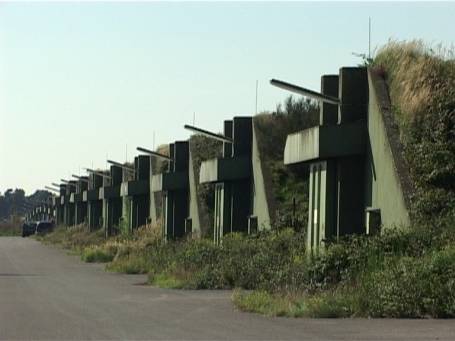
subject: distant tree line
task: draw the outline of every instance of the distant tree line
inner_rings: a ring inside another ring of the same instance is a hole
[[[9,220],[13,216],[24,216],[28,210],[32,208],[40,203],[44,202],[51,194],[50,192],[42,190],[35,191],[32,195],[26,196],[24,190],[19,188],[13,189],[8,189],[2,194],[0,191],[0,220]]]

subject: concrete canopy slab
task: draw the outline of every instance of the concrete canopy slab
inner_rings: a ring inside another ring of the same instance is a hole
[[[100,199],[99,194],[99,190],[97,187],[96,189],[88,190],[87,193],[87,199],[88,201],[92,201],[99,200]]]
[[[151,188],[152,192],[157,192],[169,190],[182,190],[188,188],[188,171],[182,171],[180,172],[164,173],[153,175],[152,178]]]
[[[251,159],[247,156],[239,156],[235,157],[213,159],[202,162],[200,173],[200,183],[220,182],[244,179],[251,177]]]
[[[284,154],[284,163],[285,165],[336,157],[359,155],[364,155],[367,136],[366,123],[362,120],[341,125],[316,126],[287,136]]]
[[[121,185],[116,185],[118,186],[111,186],[101,187],[99,190],[99,195],[100,199],[107,199],[116,198],[120,198]]]
[[[129,181],[121,183],[120,194],[122,196],[130,196],[147,194],[149,190],[149,181],[145,180],[132,180],[134,181]]]

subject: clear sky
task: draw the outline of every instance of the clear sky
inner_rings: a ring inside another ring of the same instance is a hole
[[[188,138],[190,133],[182,128],[185,123],[192,123],[194,112],[197,126],[221,132],[223,120],[236,115],[252,115],[255,111],[255,83],[259,81],[258,110],[272,110],[289,94],[268,84],[269,79],[276,78],[306,86],[318,90],[321,74],[336,73],[341,66],[355,65],[361,61],[351,52],[365,53],[368,48],[368,17],[373,18],[372,47],[384,44],[389,38],[401,40],[421,38],[430,43],[454,44],[455,35],[455,3],[167,3],[0,3],[0,191],[18,187],[24,188],[28,194],[79,171],[83,167],[105,167],[106,156],[117,161],[133,160],[136,146],[153,148],[153,131],[157,145]]]

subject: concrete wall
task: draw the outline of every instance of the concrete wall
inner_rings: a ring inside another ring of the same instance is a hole
[[[406,172],[403,166],[403,160],[397,155],[397,149],[400,148],[398,138],[397,131],[394,132],[387,128],[393,124],[391,116],[385,115],[384,109],[390,108],[390,102],[383,92],[387,92],[384,83],[380,89],[381,84],[376,83],[384,81],[374,77],[370,73],[369,78],[369,107],[368,124],[369,144],[367,152],[366,177],[367,182],[366,205],[381,210],[381,217],[382,225],[386,228],[397,226],[410,226],[409,205],[406,199],[405,190],[408,186],[409,176]]]
[[[131,225],[131,221],[132,217],[131,218],[132,210],[132,201],[131,197],[126,196],[122,196],[122,214],[120,226],[119,226],[122,233],[128,233],[130,232],[132,227]]]
[[[152,180],[154,173],[154,158],[150,158],[149,173],[149,184],[150,202],[149,200],[150,205],[149,209],[150,215],[150,219],[152,224],[155,225],[157,224],[158,216],[157,208],[155,199],[155,195],[153,191],[152,190]]]
[[[269,206],[267,200],[264,178],[262,170],[262,164],[255,130],[254,121],[253,119],[252,152],[252,161],[253,183],[254,190],[253,207],[253,215],[257,216],[258,220],[258,230],[270,229],[271,221],[269,211]]]

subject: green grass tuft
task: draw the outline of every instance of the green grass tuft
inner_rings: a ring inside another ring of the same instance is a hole
[[[185,283],[181,280],[177,278],[172,275],[164,273],[157,274],[155,275],[151,273],[150,272],[148,282],[153,285],[157,286],[161,288],[176,289],[181,289],[185,287]]]
[[[91,246],[93,247],[88,247],[83,250],[81,255],[81,259],[85,262],[92,263],[104,263],[111,262],[116,254],[111,251],[113,250],[108,250],[105,248],[97,246]]]

